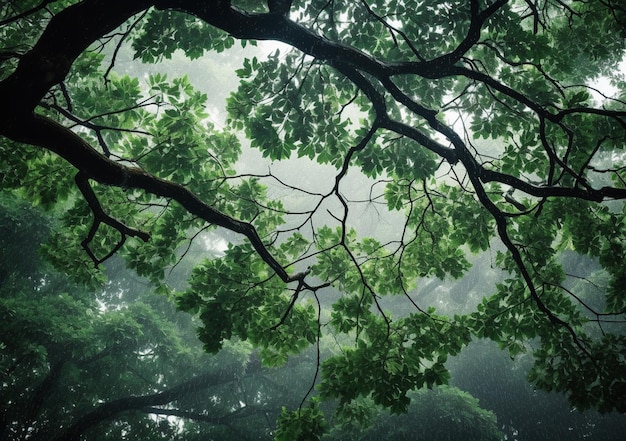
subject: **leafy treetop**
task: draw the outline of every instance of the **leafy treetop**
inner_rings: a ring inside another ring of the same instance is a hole
[[[133,0],[17,1],[1,5],[0,126],[2,191],[16,191],[59,213],[64,225],[45,246],[44,255],[80,280],[94,282],[99,276],[94,267],[119,251],[137,272],[159,283],[191,239],[216,226],[244,236],[245,242],[233,241],[221,258],[208,259],[191,274],[188,289],[176,295],[180,309],[197,313],[203,324],[199,334],[208,351],[218,351],[226,339],[241,338],[260,348],[265,363],[277,364],[332,332],[342,347],[321,365],[320,397],[339,399],[340,409],[362,396],[396,411],[407,410],[409,390],[447,382],[446,357],[456,354],[473,338],[489,338],[514,355],[529,350],[536,359],[530,378],[538,387],[565,392],[576,407],[625,412],[626,378],[623,322],[626,311],[625,162],[626,111],[623,76],[618,66],[623,59],[626,11],[620,3],[597,0],[393,1],[294,1],[287,14],[269,10],[257,1]],[[292,50],[246,61],[236,72],[240,85],[227,101],[228,127],[219,129],[207,120],[206,96],[194,89],[188,79],[152,74],[141,80],[116,73],[116,55],[129,47],[143,63],[156,63],[181,51],[192,60],[210,51],[234,50],[235,41],[273,40],[286,43]],[[419,302],[414,289],[422,278],[459,278],[470,268],[470,254],[488,250],[505,277],[488,291],[472,313],[443,314]],[[251,176],[239,173],[240,131],[274,164],[300,157],[333,168],[333,178],[306,188],[300,172],[287,180],[271,171]],[[564,250],[593,258],[608,276],[589,298],[571,288],[572,277],[587,278],[590,274],[567,274],[560,260]],[[361,203],[394,220],[393,228],[374,236],[359,226]],[[407,300],[402,315],[390,316],[382,297],[395,294]],[[358,171],[367,178],[367,197],[351,197],[350,181]],[[313,407],[303,414],[313,428],[323,428]],[[292,196],[270,199],[270,185]],[[329,286],[341,293],[327,310]],[[612,92],[592,86],[601,78],[611,84]]]

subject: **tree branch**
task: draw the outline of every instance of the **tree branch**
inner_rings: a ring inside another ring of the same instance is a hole
[[[94,233],[101,221],[117,229],[123,235],[132,235],[147,241],[147,234],[125,226],[104,213],[90,187],[85,184],[86,179],[92,179],[100,183],[119,187],[140,189],[157,196],[172,199],[179,203],[190,213],[210,223],[244,235],[251,243],[254,249],[285,283],[302,279],[305,275],[301,273],[290,276],[269,251],[253,226],[249,223],[237,220],[211,207],[182,185],[153,176],[138,168],[126,166],[114,161],[97,151],[79,136],[51,119],[38,115],[32,115],[28,118],[24,117],[9,130],[14,140],[40,146],[54,152],[67,161],[80,171],[77,181],[96,217],[91,233]],[[90,241],[88,236],[86,243]]]
[[[197,376],[170,389],[158,393],[141,396],[134,396],[122,398],[105,403],[99,406],[85,415],[73,424],[65,429],[62,434],[53,439],[53,441],[78,441],[87,430],[95,426],[101,422],[127,411],[134,410],[141,410],[148,407],[162,405],[169,403],[193,391],[206,388],[212,385],[235,379],[234,371],[225,370],[219,373],[212,372]]]
[[[87,236],[81,243],[83,248],[93,261],[96,266],[104,262],[117,252],[124,244],[127,236],[137,237],[146,242],[149,240],[149,234],[129,227],[117,220],[106,214],[88,181],[89,177],[83,172],[79,171],[75,177],[75,181],[78,187],[88,204],[94,216],[93,223]],[[117,230],[121,236],[119,241],[105,257],[101,258],[97,258],[89,247],[90,242],[94,239],[96,233],[99,227],[102,223],[106,224]]]
[[[583,108],[549,111],[526,96],[486,74],[455,64],[479,38],[481,29],[487,19],[505,4],[507,0],[498,0],[481,12],[476,1],[471,2],[471,24],[466,37],[455,50],[429,61],[391,62],[377,59],[359,50],[325,38],[279,14],[250,14],[231,6],[229,1],[201,2],[189,0],[112,0],[108,1],[86,0],[65,9],[53,17],[33,49],[22,57],[16,70],[0,84],[0,95],[8,105],[0,107],[0,134],[17,141],[39,146],[58,154],[79,170],[77,183],[94,212],[95,221],[85,243],[89,243],[100,223],[105,223],[120,231],[122,244],[127,234],[146,239],[145,233],[131,229],[105,214],[94,197],[87,180],[92,179],[102,184],[141,189],[154,195],[175,200],[189,212],[211,223],[245,235],[260,256],[284,282],[302,281],[306,274],[289,275],[283,267],[271,254],[251,224],[234,219],[206,204],[183,186],[151,175],[138,168],[128,167],[101,154],[72,131],[45,117],[33,114],[34,109],[53,85],[63,81],[72,63],[91,43],[119,26],[133,15],[154,6],[160,9],[176,9],[192,14],[238,38],[282,41],[338,69],[368,96],[376,110],[378,126],[409,137],[454,164],[460,155],[464,154],[464,164],[478,191],[480,183],[499,182],[538,197],[572,197],[600,202],[610,198],[626,198],[626,189],[606,187],[600,189],[554,186],[537,186],[510,175],[483,168],[465,149],[464,143],[453,130],[437,120],[432,110],[424,108],[394,87],[391,78],[396,75],[410,74],[428,78],[442,78],[454,75],[472,79],[515,100],[546,120],[557,123],[571,113],[590,113],[612,117],[622,123],[626,112]],[[385,95],[370,81],[373,76],[399,101],[427,120],[434,129],[445,135],[453,145],[454,149],[443,146],[415,128],[389,119],[385,108]]]

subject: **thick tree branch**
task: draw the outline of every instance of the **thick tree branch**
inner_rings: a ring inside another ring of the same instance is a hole
[[[433,111],[424,108],[394,87],[391,79],[394,75],[409,74],[430,78],[442,78],[453,75],[466,77],[479,82],[517,101],[548,121],[558,122],[572,112],[601,114],[621,120],[626,113],[584,108],[551,112],[520,93],[485,74],[455,64],[478,39],[483,25],[507,1],[498,0],[481,12],[476,1],[471,2],[471,23],[466,37],[456,49],[433,60],[412,62],[389,62],[377,59],[359,50],[325,38],[279,14],[250,14],[231,6],[229,1],[201,2],[189,0],[109,0],[87,0],[67,8],[53,18],[33,49],[22,57],[15,72],[0,83],[0,95],[8,105],[0,107],[0,134],[17,141],[40,146],[58,154],[79,170],[84,194],[89,198],[87,180],[92,179],[104,184],[144,190],[155,195],[175,200],[191,213],[211,223],[245,235],[262,259],[286,282],[303,280],[304,274],[290,276],[270,253],[252,225],[232,218],[210,207],[181,185],[155,177],[137,168],[128,167],[107,158],[71,131],[49,119],[33,114],[34,109],[53,85],[63,81],[75,59],[94,41],[118,27],[132,16],[153,6],[162,9],[174,9],[190,13],[238,38],[282,41],[336,68],[357,85],[371,99],[378,115],[377,125],[411,138],[454,164],[465,147],[458,135],[435,118]],[[626,189],[607,187],[598,190],[534,185],[503,173],[484,169],[475,159],[466,158],[466,167],[472,178],[485,182],[499,182],[538,197],[574,197],[596,201],[612,198],[626,198]],[[390,120],[386,113],[384,103],[385,97],[369,80],[370,76],[378,80],[394,97],[427,120],[433,128],[448,137],[455,149],[444,147],[413,127]],[[145,238],[141,233],[126,227],[104,214],[92,198],[90,205],[95,209],[96,223],[104,221],[120,231],[123,243],[125,233]]]
[[[17,68],[12,74],[0,83],[0,96],[6,104],[0,107],[0,135],[4,132],[4,128],[11,125],[24,114],[30,114],[52,86],[63,81],[75,59],[91,44],[99,38],[118,27],[131,16],[151,6],[153,2],[145,0],[134,0],[130,1],[118,0],[103,1],[99,0],[88,0],[69,7],[52,18],[45,30],[33,48],[21,58]]]
[[[153,394],[141,396],[134,396],[122,398],[105,403],[101,405],[81,418],[69,427],[64,430],[62,434],[53,439],[53,441],[76,441],[82,438],[82,435],[89,429],[104,421],[122,413],[132,410],[140,410],[150,407],[167,404],[193,391],[204,389],[213,385],[233,380],[235,377],[234,371],[225,370],[219,373],[212,372],[200,375],[167,390]]]
[[[11,134],[14,140],[47,148],[66,160],[80,171],[78,182],[82,182],[81,187],[97,218],[117,229],[123,234],[138,236],[143,240],[147,239],[144,233],[126,227],[104,213],[88,186],[83,183],[87,179],[92,179],[103,184],[127,188],[141,189],[154,195],[175,200],[179,203],[190,213],[210,223],[244,235],[251,243],[255,250],[283,281],[288,282],[301,279],[306,275],[300,274],[290,276],[277,260],[273,257],[252,225],[235,219],[211,207],[182,185],[153,176],[138,168],[128,167],[112,160],[97,151],[78,135],[50,119],[39,115],[33,115],[29,118],[24,117],[19,124],[12,127]]]

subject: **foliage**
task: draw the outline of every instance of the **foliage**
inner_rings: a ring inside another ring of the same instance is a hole
[[[279,426],[274,440],[281,441],[288,441],[292,440],[301,441],[317,441],[321,439],[321,435],[326,431],[326,424],[323,414],[317,406],[315,401],[312,401],[311,407],[291,412],[289,412],[283,407],[282,412],[279,418]]]
[[[563,394],[551,393],[540,390],[526,380],[526,376],[533,363],[532,358],[527,355],[517,357],[513,360],[506,353],[501,351],[493,342],[484,340],[474,342],[458,357],[451,361],[449,365],[453,373],[452,384],[471,393],[475,397],[479,399],[481,407],[496,412],[498,420],[498,426],[508,439],[516,439],[520,441],[540,441],[561,438],[583,440],[597,440],[620,439],[626,427],[626,419],[623,414],[601,414],[591,410],[573,409],[567,406],[567,399]]]
[[[363,398],[401,413],[409,408],[409,391],[447,383],[449,375],[444,363],[475,338],[491,339],[513,356],[528,352],[535,360],[528,378],[538,387],[566,393],[575,407],[623,412],[626,383],[624,324],[625,314],[626,208],[624,79],[620,69],[625,47],[626,11],[618,2],[533,0],[455,1],[293,1],[288,14],[268,13],[263,3],[245,1],[138,0],[88,1],[8,1],[0,7],[0,96],[7,105],[0,112],[0,178],[3,192],[13,191],[58,215],[60,224],[42,251],[45,258],[77,280],[95,287],[105,282],[99,267],[117,253],[125,258],[128,266],[176,299],[179,308],[198,315],[204,349],[214,353],[238,338],[259,349],[264,364],[275,366],[331,334],[336,343],[332,356],[321,363],[319,399],[338,401],[338,415]],[[247,59],[234,73],[239,83],[226,102],[226,127],[212,122],[205,106],[209,95],[191,84],[189,77],[150,73],[139,79],[118,72],[119,52],[132,51],[136,60],[154,64],[181,51],[192,61],[209,52],[234,51],[235,41],[272,40],[288,44],[267,56]],[[473,312],[438,311],[417,296],[425,278],[459,279],[471,268],[472,254],[485,251],[505,277],[483,293]],[[165,274],[179,263],[191,243],[218,228],[240,235],[244,240],[225,234],[231,245],[199,264],[182,291],[166,284]],[[561,258],[568,253],[589,257],[600,266],[606,279],[593,308],[571,288],[571,280],[588,280],[590,272],[566,273]],[[295,414],[320,430],[323,425],[314,405],[283,414],[284,427],[296,427]],[[243,135],[267,162],[249,172]],[[384,306],[391,295],[405,300],[401,314],[392,315]],[[365,229],[361,213],[371,208],[377,228]],[[68,296],[55,298],[55,309],[72,300]],[[611,92],[593,86],[601,80],[610,84]],[[329,180],[322,182],[320,170],[331,170]]]
[[[495,414],[480,408],[476,399],[458,389],[447,387],[431,389],[426,389],[410,394],[411,404],[407,414],[399,415],[387,415],[381,414],[374,422],[371,429],[365,431],[358,439],[362,441],[389,439],[408,441],[429,440],[502,440],[502,434],[498,431]],[[339,439],[351,439],[347,433],[344,437]]]
[[[293,403],[308,385],[301,381],[315,370],[315,354],[306,354],[285,364],[275,373],[259,368],[255,355],[249,356],[249,345],[229,345],[216,357],[201,356],[189,316],[174,312],[166,299],[142,294],[130,276],[117,261],[109,263],[109,273],[114,274],[104,290],[94,293],[73,284],[37,259],[36,249],[24,250],[18,265],[9,260],[26,235],[37,235],[45,241],[47,220],[41,212],[12,197],[3,197],[0,212],[6,229],[1,267],[6,275],[0,286],[0,371],[2,375],[2,439],[120,439],[171,439],[176,436],[193,439],[209,436],[219,439],[269,439],[274,426],[265,420],[273,414],[280,424],[276,432],[276,439],[318,439],[328,426],[317,399],[309,408],[289,412],[283,405],[298,406]],[[210,384],[199,383],[163,406],[157,406],[152,390],[166,392],[176,383],[191,381],[212,371],[217,374]],[[359,410],[354,406],[345,409],[339,419],[344,424],[365,422],[363,412],[368,413],[370,422],[381,412],[370,400]],[[420,404],[428,394],[418,398],[410,408],[411,415],[426,418],[433,407],[431,402]],[[142,396],[149,398],[142,405],[128,409],[123,407],[123,401],[136,399]],[[488,421],[467,421],[463,424],[478,430],[487,430]],[[79,423],[91,415],[97,415],[90,430]],[[342,431],[334,430],[331,439],[346,439]],[[448,395],[439,401],[453,405]],[[106,408],[113,408],[110,414],[97,413]],[[185,418],[183,424],[167,417]]]
[[[0,432],[5,440],[40,439],[52,440],[71,439],[118,439],[123,435],[125,439],[171,439],[180,429],[178,423],[164,416],[178,413],[197,416],[209,411],[228,421],[233,399],[242,402],[222,390],[232,388],[234,374],[243,375],[249,352],[248,348],[231,346],[216,357],[203,356],[193,334],[194,328],[188,316],[176,313],[166,299],[141,294],[142,301],[135,299],[128,272],[119,271],[104,289],[95,293],[72,283],[37,259],[36,250],[26,246],[17,254],[17,246],[30,244],[23,235],[45,238],[46,220],[41,213],[13,198],[3,197],[0,213],[7,233],[0,255],[4,277],[0,284],[0,370],[2,382]],[[177,395],[173,393],[180,384],[196,385],[193,389]],[[224,424],[214,419],[205,431],[218,430]],[[212,391],[221,393],[221,402],[208,403]],[[193,417],[185,429],[190,433],[194,432]],[[20,255],[17,263],[11,263],[11,256]],[[159,398],[170,393],[172,397],[163,401]],[[114,423],[103,424],[111,417]]]

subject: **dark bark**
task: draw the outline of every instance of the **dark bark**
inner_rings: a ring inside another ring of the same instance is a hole
[[[73,5],[52,18],[47,27],[33,48],[21,58],[18,66],[14,73],[0,83],[0,95],[6,104],[0,107],[1,127],[3,133],[5,128],[10,128],[16,120],[30,114],[51,87],[63,81],[75,59],[92,43],[102,36],[118,27],[131,16],[151,6],[153,2],[146,0],[134,0],[130,1],[118,0],[91,0]]]
[[[211,223],[245,235],[262,258],[284,282],[303,281],[306,274],[290,275],[269,251],[251,224],[234,219],[206,204],[180,184],[167,181],[112,160],[65,127],[45,117],[34,115],[35,108],[49,89],[63,80],[76,57],[98,38],[115,29],[135,14],[154,6],[160,9],[173,9],[191,14],[239,38],[282,41],[335,68],[349,79],[371,100],[377,114],[376,127],[390,130],[412,139],[451,163],[461,161],[483,206],[490,211],[497,223],[499,234],[513,255],[520,253],[508,239],[504,214],[489,198],[482,185],[489,182],[499,182],[537,198],[566,197],[597,201],[626,198],[626,189],[613,187],[593,188],[579,175],[553,154],[547,142],[542,139],[552,172],[556,166],[575,178],[572,186],[559,185],[550,178],[544,185],[538,185],[501,172],[485,168],[475,157],[466,144],[454,131],[436,118],[436,109],[427,109],[401,91],[392,81],[396,75],[415,75],[430,79],[457,76],[467,78],[518,102],[534,114],[543,125],[547,121],[558,125],[570,113],[593,113],[612,118],[626,128],[626,112],[584,108],[562,109],[542,105],[484,73],[462,65],[459,61],[476,42],[485,23],[506,1],[498,0],[482,11],[475,0],[470,3],[470,22],[466,36],[456,48],[431,60],[392,62],[378,59],[341,43],[331,41],[292,21],[282,14],[250,14],[231,6],[229,1],[167,0],[86,0],[54,16],[33,49],[22,57],[15,72],[0,83],[0,96],[4,105],[0,107],[0,134],[16,141],[35,145],[56,153],[74,166],[80,173],[83,193],[89,198],[88,180],[126,188],[137,188],[158,196],[175,200],[189,212]],[[445,137],[451,143],[452,148],[441,145],[419,130],[389,117],[380,90],[384,90],[397,101],[428,122],[431,128]],[[104,222],[117,229],[123,236],[127,234],[147,239],[144,233],[128,229],[104,213],[98,202],[89,202],[96,218],[94,223]]]
[[[269,258],[256,240],[250,226],[232,219],[193,200],[193,196],[168,183],[110,160],[65,128],[42,117],[33,117],[32,112],[47,91],[54,85],[62,81],[76,57],[97,39],[119,26],[133,15],[153,6],[163,9],[172,8],[190,13],[238,38],[271,39],[284,42],[337,68],[375,101],[361,72],[374,76],[398,99],[390,79],[396,74],[412,74],[429,78],[440,78],[452,75],[464,76],[482,82],[525,105],[542,117],[555,122],[563,118],[565,111],[552,113],[528,98],[486,75],[454,64],[476,41],[480,27],[505,1],[494,2],[487,10],[479,11],[474,3],[472,10],[472,21],[466,37],[454,51],[431,60],[390,63],[379,60],[348,46],[328,40],[278,14],[249,14],[230,6],[229,2],[202,2],[186,0],[154,0],[108,1],[89,0],[69,8],[55,16],[33,49],[22,58],[16,71],[0,84],[0,98],[13,105],[0,108],[0,134],[20,142],[37,145],[55,152],[68,161],[89,178],[105,184],[140,188],[161,196],[178,198],[183,205],[208,221],[248,236],[265,260]],[[505,174],[486,170],[469,155],[465,155],[468,171],[484,182],[494,181],[504,183],[534,196],[574,197],[591,200],[626,197],[626,190],[616,188],[588,189],[536,186]],[[433,110],[420,108],[409,99],[406,103],[453,143],[456,151],[441,146],[410,126],[383,118],[381,126],[409,137],[453,163],[465,145],[452,131],[437,121]],[[279,265],[269,259],[268,263],[285,280],[293,280],[280,270]],[[622,118],[626,114],[599,110],[616,118]]]

